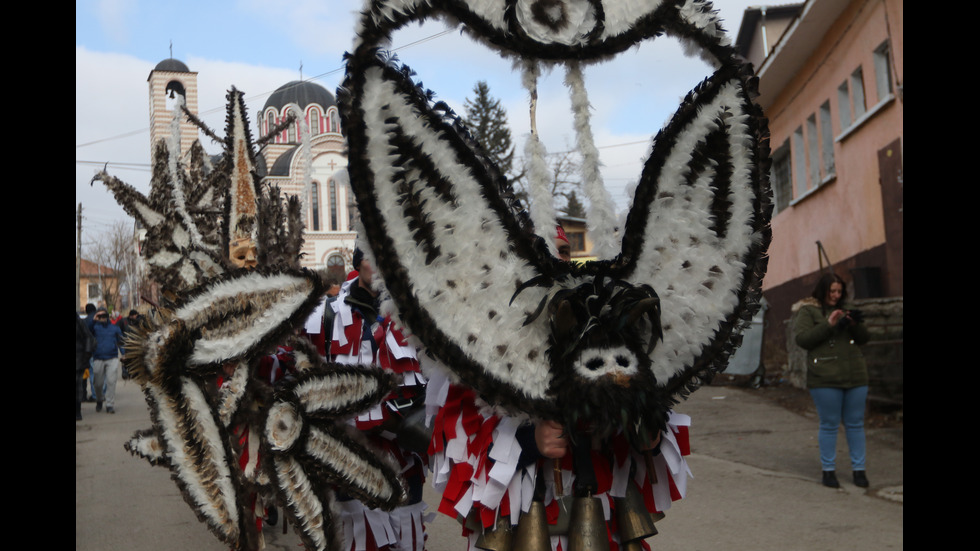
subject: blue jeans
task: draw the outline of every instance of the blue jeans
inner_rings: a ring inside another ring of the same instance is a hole
[[[838,427],[843,423],[853,471],[865,470],[866,446],[865,442],[864,415],[868,389],[867,385],[847,389],[839,388],[814,388],[809,391],[816,406],[819,418],[819,427],[818,440],[822,470],[827,471],[835,470]]]

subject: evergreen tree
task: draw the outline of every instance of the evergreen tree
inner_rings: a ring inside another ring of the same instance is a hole
[[[500,105],[500,100],[491,96],[488,84],[484,81],[479,81],[473,88],[474,97],[466,99],[464,103],[465,114],[464,120],[471,134],[481,145],[488,156],[492,159],[508,182],[512,184],[523,176],[523,172],[515,175],[513,165],[515,149],[512,143],[510,130],[507,121],[506,110]]]
[[[586,213],[584,205],[579,200],[575,191],[572,191],[567,194],[567,203],[564,211],[566,216],[578,218],[586,218]]]

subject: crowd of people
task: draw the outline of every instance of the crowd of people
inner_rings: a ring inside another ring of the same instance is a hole
[[[89,303],[85,309],[85,315],[76,314],[76,421],[82,420],[82,404],[86,402],[96,402],[95,412],[102,412],[104,407],[107,413],[114,414],[116,385],[120,377],[125,379],[129,378],[128,372],[121,360],[125,353],[125,337],[128,332],[137,329],[143,316],[136,310],[130,310],[127,318],[118,313],[111,315],[107,308]]]
[[[372,509],[339,491],[337,496],[345,551],[425,550],[425,526],[433,517],[421,494],[428,473],[443,497],[436,510],[458,519],[470,549],[485,548],[525,531],[536,505],[542,513],[538,534],[552,550],[570,549],[570,533],[586,527],[568,520],[570,499],[587,499],[606,528],[600,538],[606,549],[650,549],[644,539],[657,532],[651,525],[673,501],[682,497],[687,471],[682,457],[689,452],[687,428],[690,419],[672,414],[667,429],[641,450],[618,437],[592,443],[585,452],[574,450],[565,428],[559,422],[509,416],[483,403],[472,390],[444,380],[428,380],[421,367],[425,352],[411,346],[389,317],[382,315],[371,262],[356,250],[348,279],[335,283],[301,331],[324,357],[337,364],[379,366],[395,374],[400,384],[384,401],[350,421],[374,446],[396,460],[408,490],[408,501],[392,511]],[[863,416],[869,378],[859,347],[869,339],[859,313],[845,307],[846,285],[838,276],[823,277],[811,297],[796,305],[796,342],[808,351],[808,386],[819,413],[819,445],[824,485],[840,487],[834,471],[837,428],[843,423],[849,447],[854,484],[866,488]],[[81,403],[94,400],[96,412],[115,413],[115,385],[124,372],[125,334],[139,326],[141,315],[133,309],[125,318],[89,304],[84,317],[76,315],[76,420],[82,420]],[[280,347],[276,354],[263,359],[259,374],[272,386],[295,370],[290,347]],[[233,427],[240,446],[243,472],[256,467],[259,455],[249,455],[248,427]],[[636,503],[651,527],[644,532],[627,534],[623,513],[637,514]],[[594,484],[583,494],[573,465],[586,457]],[[567,239],[559,227],[555,246],[562,261],[571,261]],[[256,507],[257,522],[275,522],[275,507]]]

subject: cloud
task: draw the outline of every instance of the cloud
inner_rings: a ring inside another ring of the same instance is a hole
[[[91,178],[108,164],[108,171],[146,194],[149,189],[150,172],[149,95],[147,79],[155,65],[126,54],[95,52],[76,45],[76,204],[81,203],[88,228],[96,232],[108,227],[116,220],[129,218],[101,184],[89,185]],[[252,121],[272,91],[296,77],[295,73],[282,69],[191,57],[184,61],[192,71],[198,72],[199,112],[201,119],[219,135],[224,135],[226,93],[233,85],[246,93],[246,100]],[[221,147],[202,135],[202,145],[211,153],[218,153]]]
[[[199,102],[201,118],[221,135],[224,130],[225,92],[233,85],[245,92],[252,121],[272,90],[299,77],[299,62],[304,64],[304,74],[333,92],[343,79],[342,54],[352,47],[357,2],[303,0],[277,5],[276,17],[269,17],[268,1],[241,0],[231,5],[194,5],[194,19],[167,17],[189,11],[191,4],[155,9],[126,0],[101,0],[96,7],[98,23],[86,21],[76,29],[76,43],[95,42],[93,29],[114,37],[117,46],[103,40],[101,50],[123,50],[127,53],[100,52],[76,45],[76,201],[82,203],[94,228],[126,216],[101,186],[88,186],[89,178],[108,161],[111,172],[145,192],[149,181],[148,76],[155,63],[167,56],[166,49],[149,61],[134,51],[156,51],[155,43],[165,44],[170,35],[160,34],[160,27],[173,28],[184,50],[203,54],[178,54],[199,77]],[[585,73],[591,102],[593,131],[600,152],[606,186],[620,205],[626,205],[625,184],[637,180],[652,137],[674,111],[685,93],[711,73],[701,61],[683,56],[675,40],[665,37],[618,55],[611,63],[588,68]],[[505,106],[517,150],[522,152],[524,136],[529,132],[528,96],[510,62],[473,40],[437,21],[421,25],[410,25],[394,34],[392,43],[400,60],[417,71],[416,79],[462,115],[464,101],[478,80],[487,80],[492,94]],[[539,84],[537,127],[549,151],[563,151],[574,142],[569,101],[561,70],[544,76]],[[713,3],[727,21],[726,27],[733,36],[748,0],[719,0]],[[133,48],[125,47],[128,29],[142,29]],[[205,139],[205,148],[215,153],[218,147]]]
[[[98,0],[95,9],[95,15],[100,24],[102,32],[119,45],[127,45],[130,40],[128,17],[135,11],[135,0]]]

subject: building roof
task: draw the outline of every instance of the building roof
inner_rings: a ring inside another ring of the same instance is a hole
[[[291,148],[279,156],[268,173],[269,176],[279,176],[284,177],[289,176],[292,159],[299,148],[299,145]]]
[[[104,277],[116,277],[114,270],[108,267],[102,266],[94,262],[82,258],[80,261],[80,277],[96,277],[101,274]]]
[[[763,63],[755,70],[760,79],[758,103],[765,109],[771,105],[779,91],[783,89],[820,44],[829,29],[852,0],[807,0],[804,4],[802,10],[779,39]]]
[[[766,17],[785,18],[796,17],[803,8],[803,2],[789,4],[762,6],[750,6],[745,9],[735,43],[735,47],[739,54],[748,58],[749,54],[748,48],[750,47],[754,34],[758,31],[760,22]],[[771,37],[770,40],[776,41],[779,37]]]
[[[154,69],[154,71],[184,72],[190,72],[189,68],[182,61],[172,58],[168,58],[158,63]]]
[[[292,81],[273,91],[262,110],[264,111],[272,106],[278,111],[288,104],[295,104],[304,109],[311,104],[317,104],[325,110],[330,107],[336,105],[336,101],[333,95],[324,87],[310,81]]]

